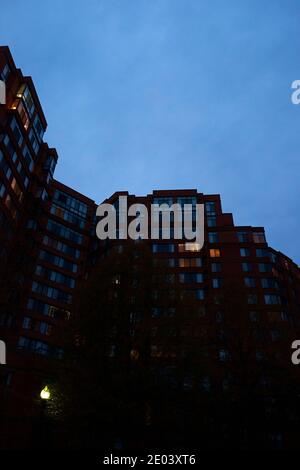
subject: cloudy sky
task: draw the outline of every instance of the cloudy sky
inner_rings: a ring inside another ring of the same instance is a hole
[[[270,244],[289,255],[300,264],[299,168],[300,107],[291,104],[291,83],[300,77],[300,4],[296,0],[28,0],[1,0],[0,43],[10,47],[17,64],[25,74],[32,75],[48,121],[46,140],[59,151],[60,159],[55,177],[99,202],[118,189],[141,195],[156,189],[195,188],[204,193],[221,193],[224,211],[233,212],[236,225],[264,225]]]

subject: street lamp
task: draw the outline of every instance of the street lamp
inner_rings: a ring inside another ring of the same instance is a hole
[[[48,386],[46,386],[41,390],[40,395],[41,399],[44,400],[49,400],[51,398],[51,394]]]
[[[39,447],[44,448],[46,448],[48,444],[48,440],[49,432],[47,418],[47,406],[49,401],[51,397],[51,393],[49,387],[46,385],[40,392],[40,413],[38,426],[39,430],[38,437],[38,443]]]

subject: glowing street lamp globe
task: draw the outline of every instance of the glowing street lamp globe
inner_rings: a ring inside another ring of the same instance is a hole
[[[41,390],[40,395],[41,399],[44,400],[49,400],[51,396],[50,390],[49,390],[48,386],[46,386]]]

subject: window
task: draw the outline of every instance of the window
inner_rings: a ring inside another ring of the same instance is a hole
[[[249,317],[251,322],[258,322],[259,320],[259,313],[256,311],[250,311],[249,313]]]
[[[30,219],[27,221],[26,228],[34,230],[38,229],[37,228],[37,222],[35,220],[31,219]]]
[[[246,277],[244,280],[245,286],[251,288],[255,288],[256,286],[255,279],[251,277]]]
[[[261,351],[257,351],[255,355],[256,356],[256,360],[259,362],[261,362],[264,358],[264,353]]]
[[[171,206],[173,203],[173,198],[169,197],[157,197],[153,198],[153,204],[161,205],[165,204],[169,206]]]
[[[195,296],[197,300],[204,300],[205,294],[203,289],[197,289],[195,292]]]
[[[51,177],[53,177],[54,172],[56,165],[56,160],[53,156],[49,155],[48,155],[45,163],[43,167],[43,169],[49,172]]]
[[[11,68],[7,65],[9,64],[5,64],[0,74],[1,79],[5,82],[7,82],[7,80],[11,72],[10,69]]]
[[[202,265],[202,259],[200,258],[180,258],[179,261],[179,266],[180,268],[191,267],[201,267]]]
[[[217,220],[215,216],[207,216],[207,226],[210,227],[216,227],[217,225]]]
[[[252,270],[252,266],[251,263],[244,262],[243,264],[242,262],[242,268],[243,272],[250,272]]]
[[[209,232],[208,235],[209,243],[218,243],[219,241],[219,234],[216,232]]]
[[[77,226],[78,228],[83,229],[85,226],[85,220],[63,209],[55,204],[52,204],[50,211],[51,213],[52,214],[68,222]]]
[[[23,141],[23,136],[19,126],[18,125],[16,120],[15,117],[14,117],[11,122],[10,126],[12,130],[17,143],[21,148]]]
[[[56,234],[56,235],[69,240],[73,242],[78,244],[82,244],[83,242],[83,236],[80,234],[70,229],[69,229],[62,225],[51,220],[48,220],[47,227],[48,230]]]
[[[28,87],[27,86],[24,90],[23,95],[23,99],[25,103],[27,110],[30,116],[31,118],[33,114],[35,109],[34,103],[30,92]]]
[[[210,252],[210,256],[211,258],[220,257],[220,250],[218,249],[211,249],[209,250]]]
[[[240,248],[240,256],[243,257],[249,257],[250,255],[250,249],[248,248]]]
[[[66,310],[60,309],[49,304],[43,302],[39,300],[31,298],[29,298],[27,304],[27,308],[28,310],[37,312],[43,315],[55,318],[69,318],[70,314],[70,312]]]
[[[183,273],[179,274],[179,279],[181,283],[202,283],[203,281],[203,274],[199,273]]]
[[[76,274],[78,267],[78,265],[61,257],[55,255],[49,252],[42,250],[41,250],[39,254],[39,258],[49,263],[59,267],[66,270],[71,271]]]
[[[6,328],[11,328],[15,323],[15,319],[13,315],[6,313],[1,313],[0,316],[0,326]]]
[[[39,117],[40,116],[36,115],[33,125],[37,135],[39,141],[41,142],[43,138],[44,132],[44,130]]]
[[[32,172],[34,167],[34,162],[30,152],[27,146],[25,145],[23,149],[23,156],[26,163],[27,169],[28,167],[29,172]]]
[[[47,236],[45,236],[43,240],[43,244],[47,246],[49,246],[56,250],[61,252],[74,258],[80,258],[81,254],[80,250],[75,248],[60,241],[51,238]]]
[[[222,280],[219,278],[215,278],[211,280],[213,281],[212,282],[213,288],[221,288]]]
[[[264,249],[256,249],[256,256],[259,257],[269,257],[269,254],[268,250]]]
[[[247,297],[247,303],[251,305],[252,304],[257,304],[258,302],[258,296],[255,294],[249,294]]]
[[[179,244],[178,247],[179,252],[189,252],[187,251],[195,252],[200,251],[200,244],[194,243],[187,243],[183,244]]]
[[[40,295],[48,297],[59,301],[63,303],[67,303],[70,304],[72,300],[72,298],[71,294],[65,292],[60,290],[34,281],[32,284],[32,291]]]
[[[271,264],[263,263],[259,263],[259,271],[262,272],[272,272],[272,266]]]
[[[212,272],[221,272],[222,268],[222,267],[221,263],[213,263],[212,262],[211,267]]]
[[[70,288],[74,288],[75,286],[75,279],[71,277],[50,269],[48,269],[40,265],[37,265],[35,272],[36,275],[41,276],[53,282],[60,283],[58,284],[63,284]]]
[[[272,278],[262,278],[261,280],[261,284],[263,288],[278,289],[279,287],[277,280]]]
[[[53,198],[55,202],[55,203],[84,218],[87,216],[88,208],[87,204],[84,203],[78,200],[59,190],[55,190]]]
[[[206,214],[213,215],[217,214],[216,213],[216,211],[215,202],[211,201],[207,202],[205,202],[205,208]]]
[[[224,315],[223,312],[217,312],[216,315],[216,320],[218,323],[222,323],[224,319]]]
[[[230,359],[230,354],[228,350],[222,349],[219,352],[219,360],[222,362],[228,362]]]
[[[18,348],[30,351],[34,353],[46,356],[50,355],[50,350],[49,345],[41,341],[35,340],[28,338],[24,337],[20,337],[18,343]]]
[[[280,332],[277,330],[274,329],[270,331],[270,334],[272,341],[276,341],[280,340],[281,336]]]
[[[3,197],[5,193],[6,189],[6,186],[5,188],[4,184],[1,183],[0,186],[0,197]]]
[[[30,129],[29,134],[29,140],[31,144],[33,150],[35,154],[37,154],[39,150],[40,147],[37,139],[33,130],[34,129]]]
[[[176,262],[175,258],[154,258],[153,261],[153,266],[158,267],[176,267]]]
[[[204,377],[204,378],[200,380],[200,389],[205,392],[209,392],[211,389],[211,382],[209,377]]]
[[[265,303],[265,304],[270,305],[280,305],[281,303],[281,299],[279,295],[273,294],[266,294],[268,295],[264,295]]]
[[[19,114],[20,118],[25,129],[27,132],[30,122],[29,117],[26,110],[24,105],[22,101],[19,101],[18,105],[17,106],[17,110]]]
[[[25,329],[30,329],[31,327],[31,318],[29,317],[24,317],[23,320],[22,328]]]
[[[262,232],[255,232],[257,233],[253,233],[253,239],[254,243],[266,243],[265,234]]]
[[[1,150],[0,151],[0,168],[7,179],[9,180],[12,174],[12,172],[8,163],[7,163]]]
[[[152,252],[155,253],[173,253],[174,251],[174,244],[153,244],[152,247]]]
[[[237,235],[239,243],[247,243],[248,241],[248,233],[246,232],[237,232]]]

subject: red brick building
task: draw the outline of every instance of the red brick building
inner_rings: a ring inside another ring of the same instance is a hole
[[[8,48],[0,47],[0,79],[6,82],[7,98],[6,105],[0,105],[0,244],[1,256],[0,339],[5,341],[7,348],[7,366],[1,366],[0,405],[5,425],[0,429],[2,443],[8,447],[11,441],[26,447],[31,438],[27,432],[28,424],[37,411],[40,390],[55,373],[56,364],[63,359],[63,351],[55,339],[55,333],[67,327],[76,288],[89,271],[89,267],[97,262],[100,247],[95,230],[96,222],[94,201],[53,179],[58,156],[42,139],[47,123],[32,80],[17,69]],[[149,207],[151,203],[205,204],[205,245],[199,252],[195,244],[177,240],[149,240],[154,259],[163,259],[171,279],[177,279],[187,290],[192,292],[201,307],[202,317],[197,319],[199,325],[207,315],[214,326],[214,362],[222,366],[217,375],[211,374],[200,377],[186,374],[181,385],[186,390],[195,389],[227,388],[230,369],[230,353],[223,338],[223,313],[218,304],[218,294],[227,281],[235,280],[244,286],[247,292],[249,330],[254,334],[252,352],[258,362],[268,355],[275,356],[282,367],[290,367],[291,341],[298,338],[300,312],[300,271],[298,266],[283,254],[269,247],[262,227],[234,226],[232,214],[223,213],[219,195],[205,195],[194,190],[155,191],[146,197],[131,196],[126,193],[116,193],[105,202],[115,203],[119,195],[128,195],[128,204],[142,203]],[[169,367],[173,364],[161,363],[165,353],[154,334],[151,346],[151,356],[154,367]],[[157,330],[164,313],[153,305],[152,329]],[[268,380],[267,376],[261,375],[262,384]],[[205,332],[204,324],[198,342]]]

